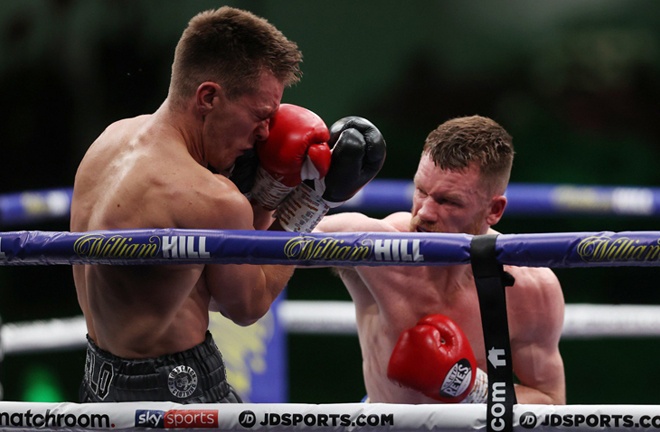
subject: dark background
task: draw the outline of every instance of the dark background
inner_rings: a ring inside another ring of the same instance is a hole
[[[660,3],[649,0],[458,1],[382,0],[285,1],[79,0],[25,0],[0,3],[0,193],[43,188],[71,186],[78,162],[89,144],[111,121],[156,110],[166,95],[173,49],[186,23],[197,12],[227,4],[247,9],[267,18],[303,49],[303,81],[284,94],[284,101],[314,109],[329,124],[346,115],[362,115],[377,124],[388,141],[388,160],[379,178],[412,178],[426,133],[442,122],[454,116],[477,114],[493,117],[513,135],[517,153],[512,182],[660,186],[660,109]],[[660,343],[654,338],[563,341],[569,403],[660,403],[658,358]],[[290,401],[314,403],[354,402],[364,395],[357,337],[298,336],[289,337]],[[5,323],[79,315],[69,266],[0,268],[0,315]],[[568,303],[660,304],[657,268],[557,269]],[[79,351],[53,354],[6,356],[0,370],[6,400],[29,400],[29,390],[52,381],[62,399],[74,401],[85,355]],[[496,227],[504,233],[659,229],[656,218],[615,217],[508,217]],[[350,300],[340,283],[326,270],[304,270],[294,276],[287,291],[289,299]],[[65,221],[2,229],[69,230]]]

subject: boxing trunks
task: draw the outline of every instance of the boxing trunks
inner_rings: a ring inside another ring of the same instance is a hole
[[[82,403],[93,402],[158,401],[170,401],[183,404],[200,403],[242,403],[241,399],[227,381],[223,359],[210,333],[208,331],[204,342],[188,350],[155,358],[139,359],[123,359],[99,348],[88,335],[88,341],[84,376],[80,389],[79,398]]]

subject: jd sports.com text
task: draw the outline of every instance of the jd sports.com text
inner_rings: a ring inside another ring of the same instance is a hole
[[[257,421],[262,426],[291,426],[304,425],[309,427],[316,426],[328,426],[333,427],[340,426],[344,427],[351,426],[394,426],[394,414],[361,414],[354,417],[349,414],[317,414],[285,413],[281,414],[273,413],[267,413],[261,419],[257,419],[254,412],[247,410],[239,414],[239,422],[243,427],[250,428],[256,425]]]
[[[530,412],[521,415],[520,420],[520,426],[524,428],[531,429],[538,427],[554,427],[579,428],[590,427],[599,429],[606,428],[633,428],[660,429],[660,415],[651,416],[647,415],[636,416],[628,414],[591,414],[587,415],[581,414],[547,414],[537,419],[536,415]]]

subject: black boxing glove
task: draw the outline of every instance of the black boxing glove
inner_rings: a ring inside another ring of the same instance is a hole
[[[250,192],[253,187],[259,163],[258,157],[254,148],[246,151],[240,156],[236,160],[229,176],[229,178],[246,197],[250,198]]]
[[[293,232],[310,232],[330,209],[339,206],[352,197],[376,176],[384,164],[386,153],[386,143],[380,131],[370,122],[364,118],[352,116],[344,118],[334,123],[330,129],[330,139],[328,143],[332,148],[332,157],[329,171],[324,179],[303,182],[290,194],[278,208],[276,216],[284,229]]]
[[[323,199],[330,203],[330,207],[336,207],[351,198],[377,175],[384,163],[386,155],[386,143],[380,131],[370,122],[364,118],[352,116],[344,118],[334,123],[331,128],[329,144],[333,149],[331,163],[331,168],[325,179],[325,190],[323,194]]]

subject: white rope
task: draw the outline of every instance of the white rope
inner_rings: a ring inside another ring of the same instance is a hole
[[[278,310],[278,317],[281,321],[282,325],[288,333],[305,334],[356,334],[355,310],[352,302],[342,301],[292,301],[288,300],[281,303]]]
[[[562,336],[566,339],[610,337],[660,337],[660,306],[632,305],[615,305],[567,304]],[[76,349],[84,347],[86,330],[84,319],[80,317],[42,321],[7,323],[1,328],[0,345],[5,354],[14,354],[60,350]],[[278,318],[286,332],[294,334],[315,334],[352,335],[356,334],[354,307],[351,301],[283,301],[277,310]]]
[[[652,305],[606,305],[584,304],[572,304],[566,306],[566,311],[563,332],[563,337],[578,338],[621,337],[637,337],[660,336],[660,306]]]
[[[5,323],[1,329],[0,343],[5,354],[38,352],[75,349],[81,348],[86,345],[86,325],[83,316],[61,319],[42,320],[22,323]]]
[[[457,431],[486,430],[486,404],[443,404],[421,405],[350,403],[342,404],[202,404],[182,405],[170,402],[134,402],[89,404],[21,402],[0,402],[0,426],[2,430],[78,431],[87,430],[138,431],[151,429],[176,428],[199,431],[212,429],[226,431],[252,432],[293,430],[383,432]],[[651,430],[660,428],[660,405],[514,405],[513,426],[515,431],[592,431],[597,430],[620,431]],[[491,423],[499,421],[495,412]]]

